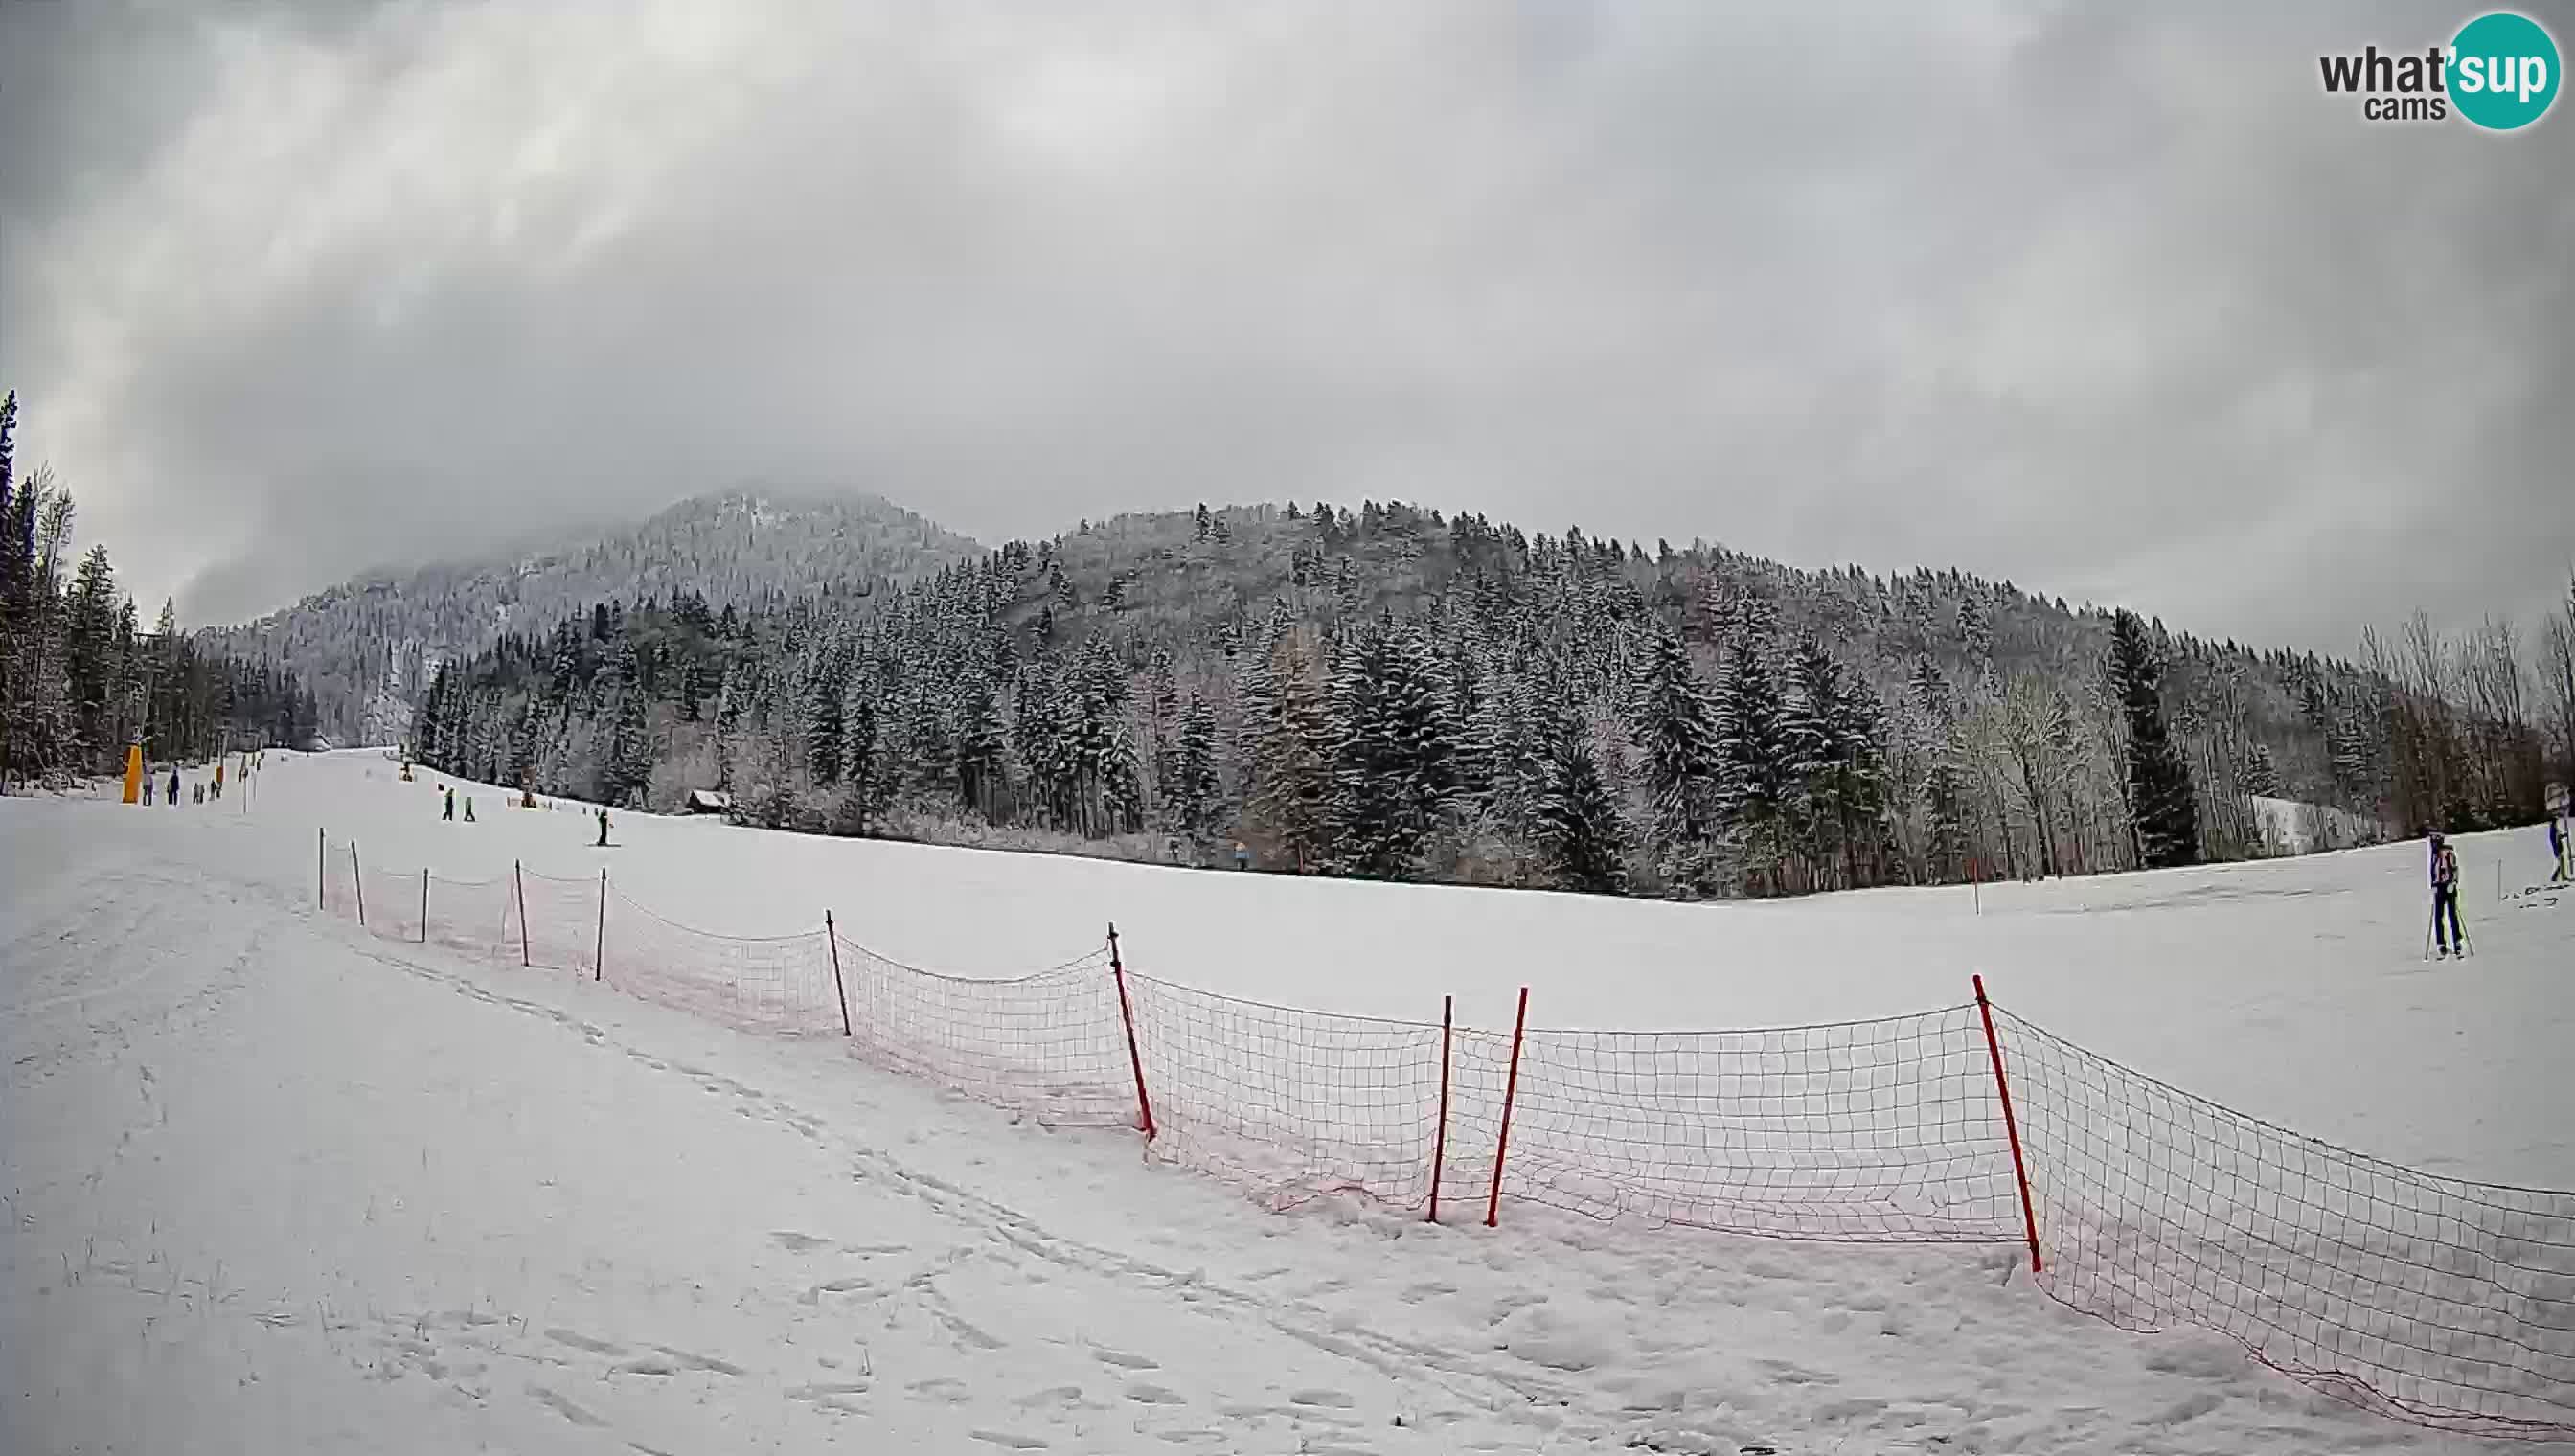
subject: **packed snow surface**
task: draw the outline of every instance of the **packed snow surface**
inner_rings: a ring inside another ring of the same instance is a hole
[[[820,1449],[830,1441],[898,1451],[2303,1451],[2495,1449],[2369,1416],[2275,1376],[2213,1336],[2127,1336],[2040,1296],[2014,1248],[1840,1248],[1591,1223],[1504,1204],[1502,1227],[1439,1226],[1335,1202],[1277,1216],[1218,1183],[1143,1161],[1133,1133],[1048,1131],[854,1062],[829,1041],[760,1039],[576,979],[380,941],[311,909],[317,824],[385,869],[596,876],[676,921],[747,935],[810,929],[830,907],[849,937],[907,961],[970,974],[1022,972],[1082,953],[1116,919],[1131,966],[1264,1000],[1424,1019],[1453,991],[1463,1019],[1506,1024],[1514,988],[1531,985],[1533,1021],[1572,1026],[1748,1026],[1889,1013],[1963,1000],[1973,970],[2017,1013],[2151,1074],[2295,1129],[2428,1170],[2518,1184],[2575,1185],[2575,943],[2537,832],[2462,840],[2473,958],[2427,961],[2420,844],[2199,870],[1699,907],[1330,881],[760,833],[707,821],[616,814],[611,849],[579,806],[527,811],[476,785],[477,823],[439,821],[437,774],[402,783],[383,754],[283,755],[217,803],[146,808],[90,799],[0,799],[9,893],[0,907],[0,1184],[8,1195],[0,1342],[0,1451],[540,1450],[671,1453]]]

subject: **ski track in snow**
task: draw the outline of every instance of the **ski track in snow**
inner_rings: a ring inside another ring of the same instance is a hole
[[[1341,1202],[1277,1216],[1210,1182],[1145,1161],[1132,1134],[1050,1131],[858,1064],[829,1043],[762,1040],[576,979],[387,944],[309,910],[289,878],[247,848],[262,830],[208,816],[137,821],[107,805],[0,801],[0,835],[14,892],[0,913],[1,1182],[6,1188],[0,1451],[512,1449],[691,1456],[869,1442],[922,1451],[2228,1452],[2499,1449],[2370,1417],[2267,1373],[2222,1339],[2121,1334],[2037,1295],[2013,1248],[1851,1249],[1593,1224],[1513,1207],[1502,1230],[1435,1226]],[[278,830],[277,865],[310,864],[310,824]]]

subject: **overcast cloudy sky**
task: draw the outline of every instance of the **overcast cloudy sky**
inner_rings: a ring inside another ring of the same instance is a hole
[[[2526,134],[2370,123],[2318,87],[2318,51],[2431,46],[2469,15],[2420,6],[1537,3],[947,4],[804,0],[309,4],[0,0],[0,385],[22,393],[22,463],[51,462],[140,594],[176,593],[190,621],[242,619],[373,565],[422,561],[755,479],[873,490],[988,540],[1049,534],[1087,516],[1209,502],[1402,497],[1554,531],[1717,541],[1802,565],[1959,566],[2052,594],[2125,603],[2207,633],[2336,650],[2420,604],[2448,623],[2541,612],[2575,563],[2575,101]],[[2532,11],[2575,40],[2575,5]]]

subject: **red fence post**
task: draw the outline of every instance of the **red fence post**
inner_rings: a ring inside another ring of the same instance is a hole
[[[827,939],[830,949],[836,989],[843,1021],[845,1037],[851,1037],[854,1033],[847,1001],[838,948],[837,935],[832,912],[828,908],[826,914]]]
[[[1496,1227],[1499,1198],[1524,1033],[1528,989],[1524,985],[1519,991],[1504,1099],[1501,1112],[1495,1159],[1488,1196],[1486,1227]]]
[[[1130,1000],[1115,926],[1113,921],[1109,927],[1109,942],[1122,1015],[1140,1107],[1140,1129],[1150,1142],[1156,1137],[1157,1131],[1141,1061],[1141,1053],[1136,1036]]]
[[[598,927],[595,945],[595,982],[604,980],[604,930],[606,901],[609,883],[608,869],[603,865],[598,905]]]
[[[363,929],[366,923],[363,892],[363,877],[360,864],[358,847],[354,840],[350,843],[353,869],[353,883],[355,890],[358,920]]]
[[[2021,1141],[2018,1136],[2014,1111],[1989,1005],[1980,974],[1974,974],[1972,979],[1995,1076],[2018,1186],[2033,1273],[2040,1272],[2042,1266],[2033,1208]]]
[[[1426,1221],[1436,1224],[1444,1162],[1444,1146],[1450,1094],[1450,1052],[1453,1018],[1453,995],[1444,997],[1441,1029],[1438,1119],[1434,1136],[1433,1162]]]
[[[525,903],[523,871],[520,861],[514,860],[513,878],[522,931],[523,957],[523,969],[532,964],[532,952],[530,946],[530,934]]]
[[[422,904],[421,915],[422,923],[420,941],[425,944],[428,939],[430,884],[431,875],[429,867],[425,866],[422,872]]]

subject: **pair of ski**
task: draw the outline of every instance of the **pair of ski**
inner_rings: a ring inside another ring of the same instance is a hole
[[[2463,959],[2474,954],[2473,942],[2462,921],[2456,927],[2457,948],[2444,945],[2439,948],[2439,958],[2448,959],[2454,954]],[[2429,961],[2435,958],[2435,944],[2439,922],[2439,909],[2437,901],[2427,922],[2423,959]]]

